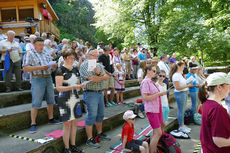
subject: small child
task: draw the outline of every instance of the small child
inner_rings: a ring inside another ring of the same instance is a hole
[[[142,153],[149,153],[148,143],[144,141],[139,140],[135,140],[133,139],[134,133],[134,127],[135,119],[136,115],[134,114],[132,110],[128,110],[124,113],[123,118],[126,122],[123,127],[122,132],[122,144],[123,150],[130,149],[128,150],[136,151],[140,151]]]
[[[123,104],[123,93],[125,90],[125,74],[123,70],[122,72],[122,68],[120,63],[116,63],[115,79],[115,89],[117,92],[116,94],[117,104]],[[120,97],[120,102],[119,100]]]
[[[167,120],[168,121],[169,112],[170,112],[168,101],[167,95],[163,95],[165,96],[161,96],[162,109],[163,119],[164,124]],[[164,83],[163,82],[166,76],[166,72],[164,70],[160,70],[160,72],[158,78],[158,82],[156,83],[160,91],[160,92],[167,91],[167,85]]]

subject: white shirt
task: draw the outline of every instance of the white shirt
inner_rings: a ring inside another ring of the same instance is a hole
[[[175,72],[177,73],[174,73],[172,77],[172,81],[175,88],[175,81],[178,81],[180,86],[182,87],[188,85],[186,83],[186,79],[183,77],[181,73]],[[176,90],[176,87],[174,91],[174,92],[187,91],[188,89],[189,88],[185,88],[181,90]]]
[[[0,47],[0,51],[4,51],[9,49],[13,49],[12,50],[10,53],[10,58],[12,61],[14,63],[20,60],[21,60],[20,54],[22,54],[22,50],[21,47],[18,42],[14,41],[12,43],[6,39],[4,40],[2,40],[0,44],[1,44]],[[5,60],[5,54],[7,53],[3,54],[2,55],[2,60]]]
[[[162,96],[159,98],[161,98],[161,102],[163,107],[168,107],[168,100],[167,95]],[[162,92],[167,91],[167,86],[164,82],[162,87],[158,82],[156,84],[158,87],[161,93]]]
[[[32,43],[28,43],[27,45],[26,43],[26,51],[31,51],[35,49],[33,44]]]
[[[166,76],[169,77],[170,68],[169,67],[166,63],[161,60],[158,64],[158,66],[160,70],[164,70],[166,72]]]
[[[143,79],[144,73],[142,69],[140,67],[137,72],[137,74],[138,78],[139,78]]]
[[[0,41],[5,39],[7,37],[3,34],[0,34]]]

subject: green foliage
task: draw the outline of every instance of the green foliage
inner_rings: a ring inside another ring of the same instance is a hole
[[[95,26],[109,36],[110,40],[114,38],[123,40],[122,46],[129,46],[133,43],[139,42],[146,43],[157,50],[158,55],[164,53],[171,54],[174,52],[178,53],[179,57],[189,56],[194,55],[198,58],[205,61],[227,61],[230,57],[230,3],[223,0],[191,0],[187,1],[183,0],[98,0],[98,2],[93,4],[95,12],[95,19],[96,21]]]

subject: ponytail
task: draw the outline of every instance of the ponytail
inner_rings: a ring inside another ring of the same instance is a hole
[[[206,83],[205,83],[199,88],[198,97],[202,104],[207,100],[208,96],[208,94],[206,88]]]
[[[178,67],[180,67],[185,64],[184,63],[183,61],[178,61],[180,62],[176,63],[173,64],[170,72],[169,75],[170,80],[172,81],[172,78],[173,74],[177,72],[178,71]]]
[[[198,97],[202,104],[206,101],[209,96],[208,94],[208,90],[210,92],[214,92],[214,90],[216,86],[208,86],[207,88],[207,82],[206,82],[199,88]]]

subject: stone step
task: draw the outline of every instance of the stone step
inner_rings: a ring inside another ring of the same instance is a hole
[[[31,91],[29,90],[25,90],[23,91],[14,91],[7,93],[4,92],[0,93],[0,108],[11,106],[13,106],[27,103],[31,103],[31,99],[32,99],[31,95]],[[128,87],[137,86],[139,85],[137,81],[135,80],[127,80],[125,83],[125,87],[128,88]],[[30,86],[29,82],[25,82],[27,81],[23,82],[24,86]],[[4,87],[4,83],[2,82],[0,82],[0,90],[3,84]],[[80,94],[83,92],[81,91],[78,93]],[[55,89],[55,93],[57,94],[57,92]]]
[[[21,153],[28,152],[33,153],[31,152],[41,153],[46,147],[50,145],[55,145],[53,146],[58,147],[58,150],[62,150],[64,146],[63,145],[62,138],[56,139],[49,143],[43,145],[38,143],[32,142],[27,141],[10,137],[8,136],[9,132],[2,134],[0,138],[0,144],[1,152],[6,153],[4,152],[11,153],[19,152]],[[134,97],[125,100],[126,104],[119,105],[111,107],[106,107],[105,112],[105,116],[103,122],[103,131],[108,131],[124,123],[123,119],[122,118],[124,112],[129,109],[133,109],[134,108],[132,103],[134,103],[137,98],[140,98],[140,96],[132,96]],[[13,133],[9,133],[20,136],[27,137],[35,139],[42,138],[46,134],[59,129],[62,129],[62,124],[55,125],[49,124],[45,124],[37,127],[37,133],[33,134],[30,134],[28,130],[29,127],[24,128],[24,130],[18,131]],[[87,137],[85,132],[85,128],[78,127],[76,139],[77,144],[79,145],[86,142]],[[84,120],[85,118],[85,114],[84,114],[79,120]],[[29,124],[22,121],[20,121],[24,124]],[[96,132],[94,126],[94,133]]]
[[[29,128],[30,126],[30,114],[31,104],[23,104],[19,105],[3,108],[0,109],[0,116],[1,114],[0,121],[0,133],[9,133],[20,130]],[[41,125],[47,123],[48,121],[47,117],[46,104],[44,101],[43,104],[41,108],[38,112],[38,116],[37,121],[38,125]],[[127,87],[124,93],[124,99],[126,99],[138,96],[140,95],[140,91],[139,86],[135,86],[135,87]],[[58,114],[57,107],[54,107],[54,117],[57,118],[58,118]],[[80,95],[80,99],[82,99],[82,95]]]

